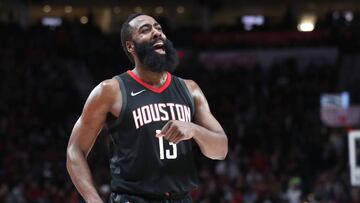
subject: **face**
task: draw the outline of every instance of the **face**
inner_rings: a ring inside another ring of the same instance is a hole
[[[143,64],[145,68],[155,72],[170,71],[170,72],[174,70],[178,62],[176,51],[173,46],[170,40],[168,40],[162,30],[161,26],[156,20],[149,16],[142,15],[135,18],[129,23],[133,30],[133,41],[127,45],[129,51],[138,57],[139,61]]]

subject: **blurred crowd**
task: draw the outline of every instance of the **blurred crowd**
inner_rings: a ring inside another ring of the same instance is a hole
[[[346,129],[325,127],[321,122],[319,115],[319,98],[321,93],[338,91],[337,86],[340,67],[336,65],[313,65],[301,70],[297,68],[297,64],[291,59],[272,64],[270,69],[238,67],[226,71],[220,69],[208,70],[194,60],[181,62],[176,74],[182,77],[195,80],[205,93],[213,113],[223,126],[229,138],[229,154],[225,161],[211,161],[198,153],[197,158],[201,186],[190,193],[195,203],[297,203],[301,202],[338,203],[353,203],[360,202],[360,190],[350,185],[347,152]],[[66,170],[66,147],[72,127],[80,114],[88,92],[78,87],[82,76],[73,73],[84,67],[91,77],[88,85],[92,87],[104,79],[109,78],[132,67],[122,50],[119,35],[104,35],[95,26],[65,23],[62,27],[50,28],[37,25],[24,30],[13,24],[4,24],[0,25],[0,169],[0,202],[9,203],[56,203],[65,202],[74,203],[83,202],[70,180]],[[105,200],[109,192],[109,175],[106,144],[107,140],[106,133],[101,133],[89,157],[89,161],[94,175],[94,180],[101,195]]]

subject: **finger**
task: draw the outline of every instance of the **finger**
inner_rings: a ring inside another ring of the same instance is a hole
[[[175,126],[172,126],[167,130],[166,135],[164,132],[164,138],[169,141],[170,141],[171,137],[176,133],[176,129]]]
[[[180,133],[178,137],[177,135],[174,139],[173,143],[177,144],[181,141],[184,140],[182,136],[180,136]]]
[[[160,131],[162,130],[156,130],[156,136],[157,138],[162,137],[165,135]]]
[[[161,130],[162,135],[163,134],[167,134],[167,132],[170,128],[172,125],[172,121],[171,120],[169,121],[165,124]]]
[[[168,141],[171,142],[173,142],[174,144],[175,139],[180,136],[181,136],[179,131],[178,131],[176,127],[174,127],[174,130],[172,130],[168,137]]]
[[[161,133],[157,133],[159,134],[156,134],[156,138],[162,137],[166,136],[165,135]]]

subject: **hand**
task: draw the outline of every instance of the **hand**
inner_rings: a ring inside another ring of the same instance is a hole
[[[174,120],[170,120],[165,124],[160,133],[156,134],[157,139],[158,138],[162,136],[163,137],[170,142],[177,144],[181,141],[186,140],[193,138],[194,134],[194,131],[196,126],[192,123]]]

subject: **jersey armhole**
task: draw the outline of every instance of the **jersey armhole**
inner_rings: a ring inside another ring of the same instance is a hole
[[[181,85],[185,91],[187,97],[190,102],[191,106],[191,107],[193,110],[192,117],[194,117],[195,111],[194,99],[193,98],[190,93],[190,92],[186,84],[185,83],[184,79],[180,78],[179,77],[179,81]]]
[[[109,128],[110,132],[118,127],[122,120],[124,116],[125,111],[127,106],[127,97],[125,85],[122,79],[122,78],[118,75],[113,78],[116,79],[118,81],[122,99],[122,104],[119,116],[116,119]]]

